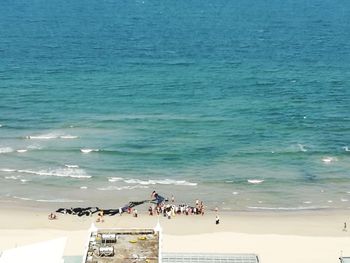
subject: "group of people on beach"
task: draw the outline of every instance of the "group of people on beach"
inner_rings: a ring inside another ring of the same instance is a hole
[[[162,215],[169,219],[177,215],[187,215],[185,216],[194,215],[204,215],[205,211],[205,207],[203,202],[197,199],[193,205],[183,203],[179,204],[175,204],[175,198],[173,194],[170,200],[161,196],[154,190],[151,194],[151,200],[145,200],[137,202],[130,202],[124,206],[117,209],[99,209],[98,207],[76,208],[60,208],[55,212],[66,214],[70,214],[79,216],[92,216],[92,214],[97,213],[97,217],[96,222],[104,222],[104,216],[107,215],[113,216],[113,215],[125,213],[131,214],[135,217],[138,217],[138,211],[134,207],[142,204],[148,202],[152,204],[148,207],[148,212],[150,216],[157,215]],[[215,221],[218,225],[220,221],[218,213],[218,208],[215,208],[216,216]],[[48,217],[49,220],[57,219],[56,213],[51,213]]]
[[[150,216],[157,215],[162,215],[167,218],[170,219],[176,215],[180,215],[183,214],[188,216],[189,215],[202,215],[203,217],[205,209],[203,201],[196,200],[194,206],[189,205],[184,203],[177,205],[175,203],[175,199],[173,195],[171,198],[171,203],[167,203],[163,202],[150,205],[148,211]]]

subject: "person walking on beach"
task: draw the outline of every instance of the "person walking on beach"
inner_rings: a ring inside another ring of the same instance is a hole
[[[220,222],[220,220],[219,215],[216,215],[216,219],[215,220],[217,226]]]
[[[344,230],[346,233],[347,229],[347,224],[348,223],[344,222],[343,232]]]

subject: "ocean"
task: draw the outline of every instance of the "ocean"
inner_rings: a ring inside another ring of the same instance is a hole
[[[0,7],[0,203],[58,207],[87,206],[118,207],[129,201],[149,199],[153,190],[166,197],[175,196],[176,202],[192,203],[199,198],[211,209],[216,206],[226,211],[289,211],[350,208],[350,2],[345,0],[287,0],[283,1],[241,0],[230,1],[226,0],[161,0],[88,0],[84,1],[52,0],[2,0]]]

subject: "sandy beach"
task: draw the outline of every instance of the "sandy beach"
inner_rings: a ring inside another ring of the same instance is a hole
[[[261,262],[279,263],[283,257],[283,262],[291,263],[300,262],[312,262],[325,263],[338,262],[339,255],[350,255],[350,232],[343,231],[343,223],[349,216],[348,212],[335,211],[331,212],[315,212],[293,213],[289,212],[281,213],[236,213],[220,212],[220,225],[215,225],[215,213],[209,213],[203,216],[189,216],[181,215],[170,219],[159,217],[160,222],[163,229],[163,252],[201,252],[224,253],[255,253],[259,255]],[[65,236],[68,240],[65,251],[65,256],[82,255],[90,224],[96,220],[96,216],[90,217],[81,217],[58,214],[59,219],[51,221],[47,219],[48,212],[40,210],[24,208],[20,209],[3,208],[0,217],[0,251],[18,246]],[[145,212],[141,212],[137,219],[128,214],[120,216],[105,217],[105,223],[95,223],[99,227],[114,227],[127,228],[154,227],[158,220],[156,216],[150,216]]]

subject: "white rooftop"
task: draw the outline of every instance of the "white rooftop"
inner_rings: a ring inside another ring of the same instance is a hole
[[[51,263],[63,263],[63,255],[66,242],[67,238],[60,238],[52,240],[33,244],[19,247],[3,251],[0,255],[0,263],[21,263],[25,262],[46,263],[50,262]]]

